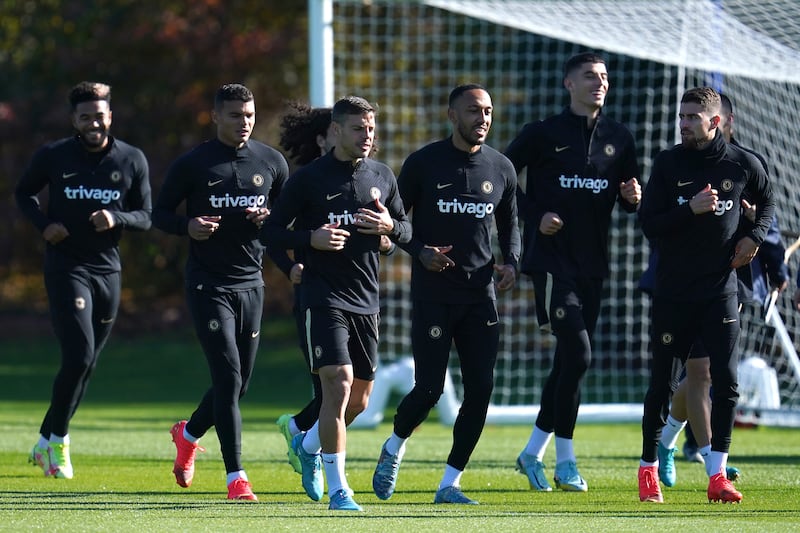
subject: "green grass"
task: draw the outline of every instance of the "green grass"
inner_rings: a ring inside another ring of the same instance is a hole
[[[397,491],[389,502],[380,501],[371,492],[371,476],[380,447],[392,428],[387,422],[375,430],[355,430],[348,433],[348,478],[365,513],[332,513],[327,510],[327,497],[317,504],[304,495],[299,478],[285,461],[285,444],[273,425],[279,413],[300,407],[309,388],[296,348],[277,325],[266,330],[253,385],[242,405],[244,422],[243,461],[260,502],[227,502],[222,461],[213,431],[202,440],[208,451],[198,456],[196,477],[190,489],[177,487],[170,469],[175,452],[167,430],[176,419],[188,416],[208,382],[204,360],[190,334],[139,340],[113,339],[103,355],[85,401],[71,425],[74,480],[47,479],[25,461],[36,435],[56,363],[52,341],[46,339],[0,343],[0,531],[327,531],[684,531],[800,531],[800,465],[800,431],[762,428],[735,430],[731,461],[744,475],[738,486],[745,496],[742,505],[707,504],[705,495],[706,477],[702,466],[678,461],[678,486],[665,490],[665,505],[638,503],[636,479],[640,441],[639,425],[579,425],[575,443],[581,472],[591,486],[588,494],[530,492],[526,479],[513,470],[514,460],[528,438],[530,426],[488,426],[461,481],[465,492],[482,503],[478,507],[435,506],[431,503],[451,444],[451,429],[429,419],[412,437],[401,471]],[[544,462],[552,467],[555,452],[552,445]]]

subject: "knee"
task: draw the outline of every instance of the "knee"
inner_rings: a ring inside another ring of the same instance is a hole
[[[78,378],[91,373],[95,367],[96,359],[89,351],[87,351],[81,354],[76,354],[72,357],[65,357],[61,370],[62,375],[71,376]]]
[[[711,383],[711,378],[710,369],[707,358],[699,360],[689,359],[686,364],[686,378],[690,387],[695,389],[698,387],[708,388]]]
[[[354,418],[358,415],[366,410],[368,406],[369,402],[368,397],[359,395],[351,395],[346,409],[348,418],[350,419]]]
[[[415,397],[418,403],[428,409],[432,409],[437,403],[443,392],[443,387],[432,388],[428,387],[415,387],[412,391],[411,395]]]
[[[473,400],[484,401],[488,402],[491,397],[494,387],[492,378],[490,377],[487,379],[476,380],[468,383],[466,381],[463,385],[464,389],[464,401]]]

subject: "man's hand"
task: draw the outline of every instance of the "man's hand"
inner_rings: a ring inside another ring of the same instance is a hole
[[[392,232],[394,224],[387,208],[377,199],[375,201],[376,209],[375,211],[365,208],[359,208],[358,212],[355,217],[355,224],[358,228],[359,233],[379,235],[386,235]]]
[[[716,209],[716,205],[718,201],[718,191],[711,188],[710,184],[707,184],[705,188],[698,193],[690,200],[689,205],[695,215],[697,215],[712,212]]]
[[[89,220],[90,220],[95,227],[96,232],[100,232],[108,230],[115,226],[115,222],[112,213],[107,210],[103,209],[91,213]]]
[[[385,235],[380,235],[379,252],[382,253],[386,253],[392,249],[393,244],[389,237]]]
[[[744,215],[751,223],[755,223],[756,211],[756,204],[751,204],[746,200],[742,198],[741,204],[744,209]]]
[[[259,228],[263,226],[264,220],[268,217],[270,213],[269,209],[265,208],[253,207],[247,207],[246,210],[246,219],[251,221]]]
[[[289,277],[292,284],[300,284],[302,280],[302,273],[305,266],[301,263],[295,263],[290,270]]]
[[[334,224],[325,224],[312,232],[310,245],[316,249],[326,251],[342,251],[351,232],[343,229],[339,229],[339,223]]]
[[[564,225],[560,217],[555,212],[547,212],[542,216],[539,227],[540,232],[545,235],[552,235],[558,232]]]
[[[201,216],[190,219],[189,221],[187,230],[190,237],[199,241],[204,241],[209,239],[216,231],[218,229],[221,216]]]
[[[735,255],[730,265],[734,268],[739,268],[750,263],[757,253],[759,248],[750,237],[744,237],[737,242],[735,249]]]
[[[633,205],[638,205],[641,200],[642,194],[641,186],[636,178],[632,178],[629,180],[620,184],[620,192],[624,200]]]
[[[455,262],[446,255],[444,255],[452,249],[452,245],[444,246],[426,246],[420,251],[418,258],[422,262],[423,266],[430,271],[437,272],[442,272],[446,268],[455,266]]]
[[[499,273],[501,277],[496,284],[498,290],[505,291],[514,287],[516,280],[516,270],[512,265],[500,264],[495,264],[493,267],[495,271]]]
[[[789,280],[787,279],[781,283],[777,285],[773,285],[774,290],[775,289],[780,293],[787,289],[789,284]]]
[[[63,224],[59,223],[51,223],[43,229],[42,235],[45,240],[51,244],[56,244],[69,236],[69,232]]]

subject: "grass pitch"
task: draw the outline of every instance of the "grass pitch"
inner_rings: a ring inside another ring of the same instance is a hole
[[[198,455],[194,484],[187,490],[176,485],[171,470],[175,452],[168,431],[175,421],[188,416],[208,382],[204,360],[191,336],[111,342],[104,353],[86,399],[71,424],[74,480],[45,479],[39,470],[27,464],[27,456],[34,442],[57,359],[51,340],[4,342],[0,349],[0,531],[405,531],[704,531],[800,531],[800,431],[763,428],[735,430],[730,463],[742,469],[742,505],[707,504],[705,493],[707,481],[703,467],[678,460],[678,484],[664,491],[665,505],[639,503],[636,478],[640,441],[639,425],[578,425],[575,444],[581,473],[589,483],[589,493],[539,493],[529,490],[526,478],[513,470],[515,458],[527,440],[530,426],[488,426],[461,481],[464,493],[480,502],[479,506],[432,505],[451,441],[451,429],[429,419],[412,437],[401,469],[396,493],[388,502],[379,501],[371,491],[371,477],[380,448],[391,429],[388,421],[375,430],[353,430],[348,433],[347,467],[349,482],[364,513],[328,512],[326,496],[321,503],[306,498],[299,479],[285,460],[286,445],[273,424],[278,415],[300,407],[309,389],[298,353],[291,342],[269,344],[269,331],[262,341],[259,366],[251,389],[243,403],[243,462],[260,502],[228,502],[218,442],[212,431],[200,441],[209,451]],[[554,446],[544,459],[552,476]]]

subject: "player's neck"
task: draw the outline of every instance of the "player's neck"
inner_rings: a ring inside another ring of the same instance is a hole
[[[601,112],[602,107],[582,105],[573,101],[570,106],[570,109],[572,113],[578,116],[585,117],[589,128],[593,127]]]

